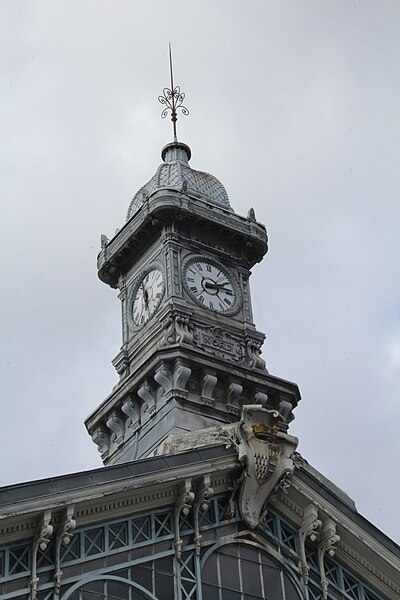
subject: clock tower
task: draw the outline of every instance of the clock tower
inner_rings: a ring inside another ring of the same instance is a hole
[[[160,100],[165,106],[163,117],[170,109],[174,128],[174,141],[166,145],[161,152],[162,162],[153,176],[134,196],[129,206],[126,223],[110,241],[103,235],[101,251],[98,257],[98,275],[103,282],[118,290],[122,308],[122,347],[113,361],[120,380],[111,393],[87,419],[85,424],[106,465],[120,463],[147,457],[159,452],[162,443],[180,434],[219,427],[239,420],[242,405],[260,405],[274,414],[277,428],[285,433],[300,397],[298,386],[269,374],[261,354],[264,335],[256,329],[253,319],[249,281],[252,267],[262,260],[268,249],[265,226],[256,221],[253,208],[246,217],[235,214],[223,184],[215,176],[190,168],[191,148],[176,139],[176,109],[188,112],[182,105],[184,94],[174,85],[171,75],[171,89],[166,88]]]

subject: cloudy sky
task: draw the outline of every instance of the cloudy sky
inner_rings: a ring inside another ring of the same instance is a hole
[[[311,463],[355,498],[359,511],[399,542],[400,524],[398,517],[400,432],[400,276],[399,272],[400,192],[400,3],[396,0],[337,0],[158,2],[84,0],[23,2],[2,0],[0,7],[1,322],[1,452],[0,481],[2,485],[101,466],[100,458],[83,425],[84,418],[106,397],[118,379],[110,362],[121,346],[119,302],[116,293],[97,279],[96,262],[101,232],[111,236],[123,223],[131,196],[152,176],[160,161],[160,150],[171,138],[170,122],[161,120],[157,97],[168,82],[167,46],[173,44],[176,81],[186,93],[191,116],[178,122],[178,135],[192,147],[192,167],[213,173],[224,183],[236,212],[245,214],[251,205],[270,233],[270,253],[253,271],[252,286],[256,325],[268,335],[263,350],[270,372],[299,383],[303,398],[290,431],[300,438],[300,451]]]

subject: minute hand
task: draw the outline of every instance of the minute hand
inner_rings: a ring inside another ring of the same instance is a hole
[[[224,289],[227,284],[226,283],[224,284],[210,283],[206,283],[205,286],[207,288]]]

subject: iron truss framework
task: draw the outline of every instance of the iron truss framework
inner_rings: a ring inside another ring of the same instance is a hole
[[[214,551],[222,548],[221,543],[253,545],[259,555],[279,556],[281,564],[298,582],[299,594],[307,600],[323,600],[316,546],[310,543],[306,547],[307,561],[310,567],[310,578],[307,586],[302,585],[298,567],[300,553],[298,529],[275,511],[270,510],[262,524],[253,535],[254,543],[247,536],[239,515],[227,495],[212,497],[208,510],[199,514],[201,541],[201,552],[195,542],[195,532],[190,514],[180,516],[180,533],[182,540],[182,554],[177,557],[175,551],[174,508],[143,513],[77,529],[68,545],[61,543],[62,584],[59,595],[55,593],[54,572],[54,540],[43,551],[39,549],[37,557],[37,574],[39,578],[37,600],[63,599],[70,600],[122,599],[127,600],[177,598],[184,600],[202,600],[202,569]],[[30,583],[32,555],[32,541],[24,541],[0,547],[0,596],[5,600],[12,599],[28,600],[30,593]],[[328,598],[332,600],[386,600],[371,589],[354,573],[349,570],[335,558],[325,557],[325,574],[329,583]],[[242,581],[232,598],[255,598],[260,597],[245,593]],[[224,599],[221,584],[211,582],[206,592],[215,589],[216,598]]]

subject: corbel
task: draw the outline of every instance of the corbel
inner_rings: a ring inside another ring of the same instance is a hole
[[[121,410],[128,418],[126,424],[128,428],[134,432],[139,428],[140,416],[140,407],[138,401],[133,398],[135,397],[131,396],[122,404]]]
[[[178,358],[175,363],[173,375],[173,389],[181,395],[186,396],[187,392],[186,388],[187,382],[192,372],[191,368],[180,359]]]
[[[30,585],[31,591],[30,600],[36,600],[37,594],[37,590],[39,579],[37,575],[37,555],[39,548],[44,552],[47,548],[53,532],[53,527],[50,523],[52,514],[50,510],[46,510],[43,514],[40,522],[37,527],[33,541],[32,550],[32,561]]]
[[[154,375],[154,379],[159,386],[164,390],[162,395],[164,396],[172,389],[173,385],[173,379],[172,374],[165,361],[162,361],[159,366],[158,366]]]
[[[163,337],[161,339],[158,343],[159,347],[164,347],[176,343],[175,317],[173,314],[169,314],[166,318],[162,320],[162,327],[164,331]]]
[[[118,374],[121,379],[125,378],[129,373],[129,368],[130,364],[129,357],[126,347],[125,349],[124,347],[112,361],[112,363]]]
[[[110,444],[110,435],[104,426],[100,425],[100,426],[96,428],[91,436],[92,441],[98,446],[98,450],[101,454],[103,458],[107,457]]]
[[[329,518],[323,521],[318,548],[318,560],[323,596],[324,600],[327,600],[328,596],[328,586],[329,584],[325,572],[324,558],[326,551],[331,558],[335,555],[335,546],[340,541],[340,537],[336,532],[336,523]]]
[[[156,397],[153,388],[147,379],[146,379],[142,385],[137,392],[138,396],[143,400],[144,404],[144,410],[151,416],[155,415],[156,409]]]
[[[309,567],[307,563],[305,546],[307,538],[309,538],[311,542],[315,542],[319,537],[320,530],[323,522],[319,519],[317,507],[310,503],[304,510],[302,523],[299,531],[300,547],[300,563],[303,581],[305,585],[308,585],[309,575]]]
[[[230,381],[227,390],[227,404],[226,404],[228,412],[237,416],[241,415],[240,414],[240,410],[238,401],[243,391],[243,386],[235,381]]]
[[[119,411],[113,410],[110,415],[106,422],[106,426],[110,429],[112,433],[110,441],[119,444],[123,441],[124,433],[124,424],[123,420],[120,416]]]
[[[203,369],[203,376],[201,380],[201,399],[204,404],[211,406],[214,404],[213,394],[215,386],[216,386],[218,379],[214,371],[210,370]]]
[[[175,550],[176,558],[180,560],[182,553],[182,540],[180,536],[180,520],[181,514],[186,517],[189,513],[192,507],[194,501],[195,495],[191,488],[191,480],[186,479],[183,484],[180,492],[175,504]]]
[[[175,322],[176,340],[179,343],[186,343],[192,345],[193,343],[193,334],[191,330],[190,318],[187,314],[181,313],[176,313],[174,317]]]
[[[73,532],[76,526],[76,522],[73,518],[74,512],[74,507],[72,505],[66,507],[57,529],[55,547],[55,572],[54,576],[55,584],[55,598],[59,598],[61,585],[62,574],[60,552],[62,543],[68,546],[73,536]]]
[[[195,535],[194,539],[195,543],[196,553],[199,557],[201,548],[201,541],[202,537],[200,533],[199,518],[199,514],[200,508],[204,513],[208,511],[211,501],[211,497],[213,494],[213,489],[210,484],[210,476],[205,475],[197,487],[193,506],[194,524],[194,531]]]
[[[279,398],[277,407],[280,414],[281,415],[282,425],[284,425],[286,429],[291,421],[294,419],[293,410],[292,398],[288,393],[280,392]]]
[[[257,404],[261,405],[262,407],[266,408],[268,404],[268,395],[265,393],[258,391],[256,391],[254,395],[254,403]]]

